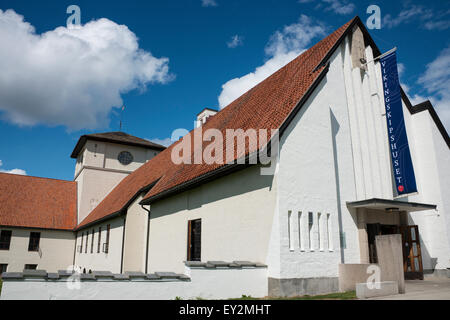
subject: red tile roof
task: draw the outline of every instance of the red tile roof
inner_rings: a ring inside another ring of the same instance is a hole
[[[0,226],[8,226],[52,229],[73,230],[76,225],[77,203],[77,182],[34,177],[0,173]]]
[[[327,58],[352,25],[360,20],[356,17],[260,83],[209,119],[209,121],[201,127],[204,131],[210,128],[218,129],[224,134],[226,129],[278,129],[285,121],[320,76],[325,67],[319,63]],[[171,151],[180,142],[176,142],[121,181],[118,185],[81,223],[78,227],[82,227],[125,209],[135,195],[145,187],[157,182],[146,194],[145,199],[149,199],[190,181],[215,171],[225,165],[187,164],[175,165],[171,160]],[[246,147],[246,153],[256,151],[256,146]],[[224,145],[234,142],[231,141],[224,141]],[[190,132],[191,138],[194,133],[196,129]],[[237,159],[245,154],[236,155]]]

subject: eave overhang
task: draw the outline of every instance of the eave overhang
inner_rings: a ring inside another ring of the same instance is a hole
[[[415,202],[410,202],[395,200],[374,198],[370,199],[358,201],[347,202],[347,207],[352,208],[361,208],[377,210],[381,210],[387,212],[393,212],[402,211],[411,212],[429,210],[436,210],[437,206],[432,204],[419,203]]]

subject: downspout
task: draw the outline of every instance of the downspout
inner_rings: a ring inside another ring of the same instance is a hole
[[[122,275],[123,271],[123,265],[124,249],[125,232],[126,228],[126,216],[125,214],[124,219],[123,233],[122,242],[122,246],[121,259],[121,263],[120,272]]]
[[[146,250],[145,267],[145,272],[147,275],[148,271],[148,258],[149,244],[149,240],[150,222],[150,215],[151,211],[145,208],[144,205],[141,204],[142,209],[144,209],[148,214],[147,232]]]
[[[75,245],[73,257],[72,271],[76,270],[75,269],[75,265],[76,257],[77,247],[78,231],[73,233],[75,233]]]

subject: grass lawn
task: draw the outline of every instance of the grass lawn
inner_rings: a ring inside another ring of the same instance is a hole
[[[231,299],[229,300],[351,300],[356,299],[356,292],[354,291],[351,291],[347,292],[332,293],[328,294],[311,296],[309,295],[293,297],[272,297],[258,298],[254,298],[250,296],[242,296],[241,298]]]

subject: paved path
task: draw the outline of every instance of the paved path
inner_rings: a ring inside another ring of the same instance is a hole
[[[406,293],[397,295],[381,297],[373,298],[368,300],[450,300],[450,279],[442,278],[429,278],[425,280],[413,280],[405,281],[405,289]]]

